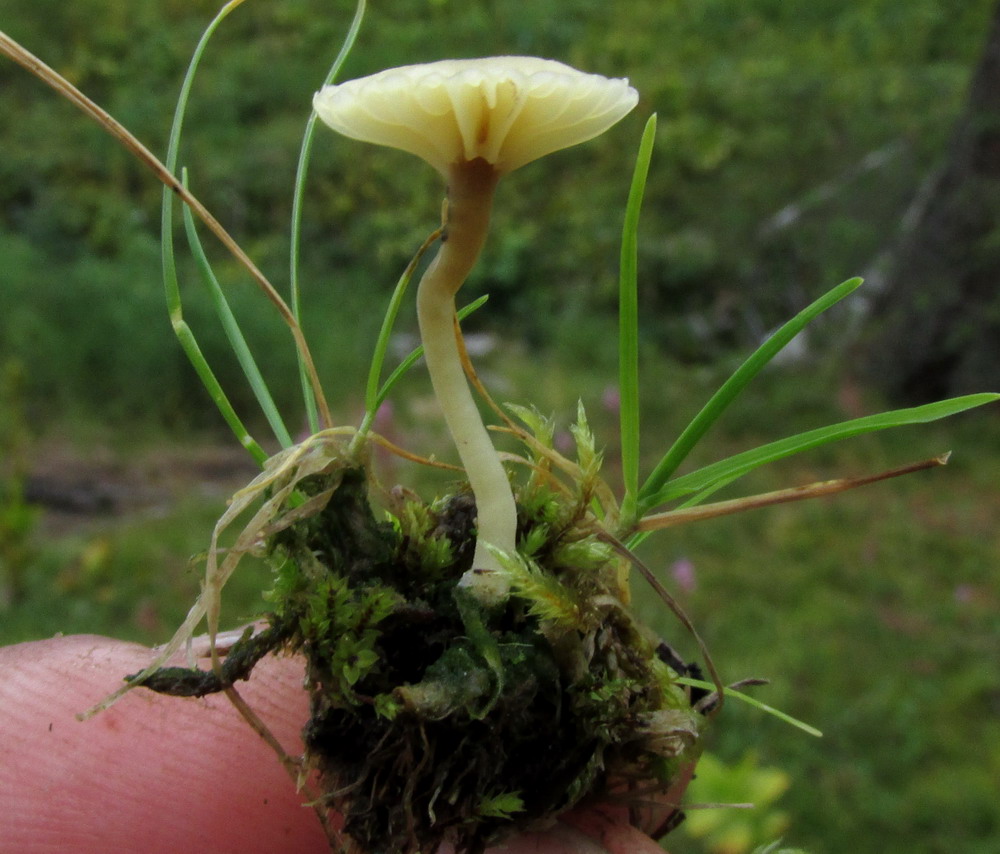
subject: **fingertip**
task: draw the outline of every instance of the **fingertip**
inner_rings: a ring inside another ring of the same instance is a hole
[[[142,850],[143,854],[175,854],[179,851],[211,850],[220,854],[326,851],[328,846],[317,820],[272,751],[253,732],[224,697],[185,699],[164,697],[136,688],[111,708],[81,722],[75,716],[115,688],[123,676],[149,664],[148,649],[93,636],[75,636],[0,648],[0,799],[5,805],[5,826],[0,852],[72,851],[79,854]],[[308,717],[308,698],[302,687],[302,665],[291,658],[263,660],[240,692],[290,754],[301,753],[299,730]]]

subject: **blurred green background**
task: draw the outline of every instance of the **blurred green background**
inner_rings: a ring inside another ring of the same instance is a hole
[[[890,275],[916,201],[945,159],[987,38],[994,0],[743,0],[535,0],[384,0],[374,3],[345,76],[450,56],[527,52],[632,81],[643,97],[635,113],[598,140],[531,165],[503,180],[489,246],[466,292],[492,298],[466,325],[494,345],[476,364],[497,398],[536,405],[568,424],[582,398],[606,448],[609,480],[616,481],[615,342],[617,247],[635,148],[649,112],[661,117],[641,228],[640,271],[643,368],[643,447],[650,465],[760,336],[840,280],[862,273],[876,290]],[[670,850],[738,854],[777,836],[814,852],[994,852],[1000,849],[1000,525],[998,415],[987,410],[941,424],[853,441],[761,472],[740,493],[870,472],[955,449],[950,466],[832,499],[766,510],[662,533],[643,548],[704,634],[726,679],[769,677],[757,696],[825,730],[818,741],[733,703],[712,736],[711,750],[729,773],[704,772],[700,797],[761,803],[756,811],[700,812]],[[197,560],[228,493],[252,475],[177,347],[166,318],[159,275],[159,186],[103,133],[26,73],[3,60],[0,77],[0,643],[70,632],[98,632],[160,643],[181,619],[198,587]],[[345,0],[247,0],[215,37],[195,85],[182,157],[194,190],[280,287],[286,282],[291,185],[309,101],[338,49],[354,6]],[[302,233],[306,329],[339,421],[356,424],[368,359],[392,283],[439,216],[442,189],[433,170],[411,157],[319,132]],[[219,4],[203,0],[3,0],[0,26],[93,97],[157,152],[163,153],[178,86],[194,43]],[[818,326],[804,349],[761,376],[698,451],[696,463],[895,403],[866,379],[866,344],[880,329],[860,294]],[[301,424],[292,341],[248,279],[214,245],[208,249],[290,424]],[[449,454],[424,377],[414,372],[377,428],[411,449]],[[253,421],[253,403],[188,266],[185,315],[240,411]],[[257,614],[267,570],[247,567],[226,590],[230,620]],[[442,491],[449,481],[384,458],[382,480]],[[665,636],[685,648],[680,628],[637,586],[641,609]],[[416,330],[408,307],[399,331]]]

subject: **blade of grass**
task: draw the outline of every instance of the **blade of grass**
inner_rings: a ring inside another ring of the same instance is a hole
[[[716,392],[683,431],[651,473],[639,493],[640,515],[654,505],[648,499],[658,493],[701,438],[748,383],[813,319],[849,295],[863,283],[861,278],[852,278],[834,288],[815,301],[780,328],[764,342]]]
[[[363,440],[369,429],[381,402],[379,384],[393,328],[407,288],[421,260],[426,252],[441,236],[443,229],[438,228],[424,241],[408,264],[398,281],[388,305],[376,343],[366,386],[365,403],[366,409],[364,418],[358,432],[358,439]]]
[[[621,461],[624,485],[624,492],[621,509],[624,524],[628,524],[636,517],[636,504],[639,482],[640,427],[638,329],[638,294],[637,271],[639,218],[654,145],[657,117],[655,112],[647,121],[642,135],[627,202],[622,235],[619,282],[619,372]]]
[[[173,182],[175,177],[184,116],[196,72],[209,40],[227,16],[245,1],[231,0],[217,14],[204,31],[195,48],[180,89],[168,140],[168,146],[164,166]],[[173,194],[169,185],[164,188],[161,209],[161,257],[167,305],[171,320],[182,317],[183,307],[175,261],[173,233]],[[181,181],[180,188],[189,193]]]
[[[289,448],[293,442],[263,377],[207,257],[198,235],[194,216],[186,206],[183,210],[184,224],[189,246],[204,283],[210,294],[218,317],[232,349],[275,436],[283,448]],[[187,170],[182,169],[182,183],[188,187]]]
[[[725,693],[727,697],[732,696],[753,707],[761,710],[799,729],[808,734],[819,738],[823,737],[823,732],[791,716],[740,691],[727,687]],[[687,677],[678,677],[674,680],[679,684],[704,690],[715,691],[714,683]]]
[[[174,333],[183,351],[194,368],[200,380],[225,421],[241,445],[246,448],[256,462],[262,466],[268,459],[268,455],[251,435],[235,411],[225,393],[211,369],[186,321],[179,319],[172,322]]]
[[[207,208],[183,186],[172,170],[163,163],[124,126],[57,72],[0,30],[0,51],[41,80],[95,121],[141,163],[152,171],[168,192],[174,194],[190,207],[222,244],[249,273],[263,293],[275,307],[292,334],[297,349],[303,358],[324,424],[332,423],[311,355],[301,330],[287,305],[267,278]],[[232,0],[223,11],[234,8],[243,0]]]
[[[291,310],[296,321],[301,323],[301,298],[299,270],[302,212],[305,185],[311,153],[317,114],[313,110],[307,121],[302,141],[294,186],[290,235],[290,292]],[[335,80],[354,45],[366,11],[366,0],[358,0],[354,16],[340,50],[323,83],[328,86]],[[300,355],[299,366],[303,396],[310,430],[313,434],[319,430],[319,417],[307,367]]]
[[[840,478],[698,506],[693,506],[691,501],[684,507],[658,514],[648,515],[639,520],[636,527],[637,532],[645,532],[683,525],[688,523],[775,505],[831,495],[868,485],[888,479],[948,464],[949,452],[940,456],[870,475],[852,478]]]
[[[263,464],[268,456],[252,436],[236,413],[205,357],[191,329],[183,317],[183,307],[175,261],[172,224],[173,193],[168,185],[164,190],[161,212],[161,260],[167,308],[172,328],[182,348],[214,403],[238,440],[259,464]],[[195,72],[209,40],[223,20],[245,0],[231,0],[219,12],[207,27],[197,45],[181,88],[169,139],[166,169],[174,179],[183,116]],[[182,181],[181,188],[188,192]]]
[[[1000,399],[1000,394],[984,393],[964,396],[921,406],[882,413],[851,420],[795,435],[722,460],[670,481],[662,489],[641,501],[644,511],[677,498],[706,489],[721,480],[733,480],[763,465],[839,440],[895,427],[935,421]]]

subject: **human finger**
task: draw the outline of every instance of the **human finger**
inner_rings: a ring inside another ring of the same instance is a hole
[[[225,854],[328,852],[327,841],[313,813],[270,749],[251,731],[224,695],[191,700],[163,696],[141,690],[132,691],[112,707],[81,723],[75,716],[115,688],[122,676],[147,666],[151,652],[144,647],[94,636],[73,636],[0,648],[0,803],[4,804],[4,832],[0,836],[1,854],[41,852],[175,854],[180,851],[210,851]],[[292,756],[301,752],[299,729],[308,716],[308,696],[302,688],[302,664],[290,658],[270,657],[259,664],[248,683],[240,683],[240,693]]]

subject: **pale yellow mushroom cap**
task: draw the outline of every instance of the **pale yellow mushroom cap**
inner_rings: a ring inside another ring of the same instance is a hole
[[[314,98],[314,108],[321,119],[333,129],[351,138],[401,149],[420,156],[445,175],[450,165],[481,158],[492,164],[499,174],[505,174],[541,156],[588,140],[604,132],[634,108],[639,96],[626,80],[585,73],[556,61],[530,57],[507,56],[477,59],[449,60],[389,69],[370,76],[323,88]]]

